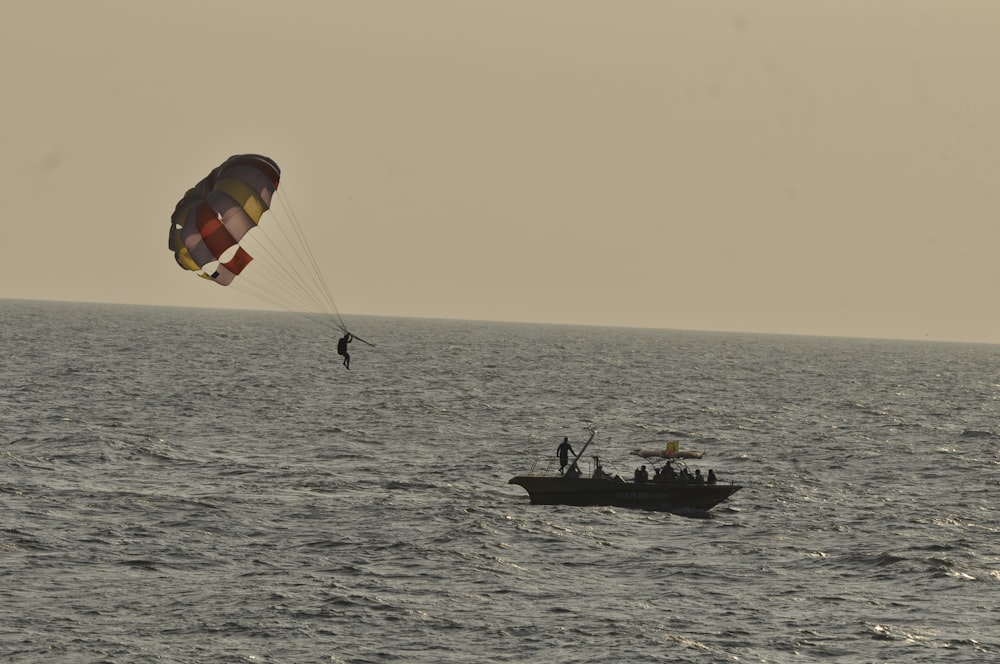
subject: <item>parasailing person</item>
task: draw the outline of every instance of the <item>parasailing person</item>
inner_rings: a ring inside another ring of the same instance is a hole
[[[337,351],[338,354],[344,357],[343,364],[350,371],[350,355],[348,352],[348,344],[351,343],[354,337],[351,333],[345,331],[345,335],[338,340]]]

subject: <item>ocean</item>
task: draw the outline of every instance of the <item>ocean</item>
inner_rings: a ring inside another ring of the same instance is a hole
[[[350,372],[336,354],[336,334],[295,314],[0,300],[0,497],[4,516],[0,533],[0,662],[224,663],[395,662],[971,662],[1000,661],[1000,355],[998,346],[346,316],[350,328],[376,347],[354,342]],[[707,455],[695,465],[745,487],[703,519],[623,508],[536,506],[508,479],[554,453],[564,435],[579,446],[592,426],[604,466],[630,477],[640,460],[627,453],[641,442],[675,440]]]

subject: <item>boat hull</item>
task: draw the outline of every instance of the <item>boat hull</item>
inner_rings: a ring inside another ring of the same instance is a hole
[[[528,493],[532,504],[588,506],[614,506],[638,508],[681,513],[686,512],[704,512],[722,502],[742,487],[734,484],[695,484],[675,482],[646,482],[638,483],[612,479],[572,478],[544,476],[518,476],[509,480],[510,484],[522,486]]]

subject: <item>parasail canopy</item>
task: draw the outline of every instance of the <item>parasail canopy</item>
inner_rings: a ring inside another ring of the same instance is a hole
[[[253,259],[239,244],[245,235],[259,223],[264,213],[269,209],[280,180],[280,169],[274,161],[261,155],[248,154],[232,156],[188,191],[178,203],[172,216],[169,245],[179,265],[221,285],[228,286]]]
[[[185,193],[176,206],[171,218],[169,246],[178,265],[222,286],[233,286],[275,306],[300,313],[318,322],[347,331],[305,236],[287,200],[287,192],[279,197],[277,193],[281,172],[276,162],[268,157],[256,154],[241,154],[230,157]],[[262,225],[262,218],[276,200],[281,201],[283,214],[274,209]],[[254,258],[251,253],[261,259],[253,268],[246,269]]]

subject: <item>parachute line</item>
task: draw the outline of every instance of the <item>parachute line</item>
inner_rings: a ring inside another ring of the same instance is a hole
[[[333,314],[342,330],[347,331],[333,298],[327,283],[322,276],[322,272],[306,238],[301,225],[291,205],[291,198],[287,194],[287,186],[278,193],[278,198],[284,213],[291,222],[288,226],[295,232],[298,241],[291,244],[295,246],[301,246],[304,250],[305,259],[308,261],[310,269],[308,272],[311,276],[322,297],[328,311]]]
[[[302,314],[307,318],[343,332],[347,329],[302,227],[290,204],[285,184],[274,196],[280,203],[279,207],[272,204],[270,212],[271,219],[262,218],[261,226],[248,233],[242,243],[250,254],[260,258],[233,283],[239,290],[285,310]]]

